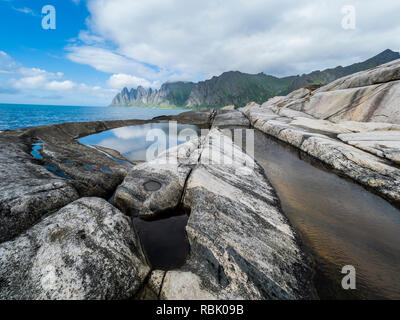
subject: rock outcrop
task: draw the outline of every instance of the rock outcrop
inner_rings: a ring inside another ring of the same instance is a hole
[[[233,110],[218,110],[215,117],[213,122],[212,125],[213,128],[219,128],[224,129],[222,128],[237,127],[242,127],[247,128],[251,125],[249,121],[241,112]]]
[[[384,122],[400,124],[399,91],[400,93],[400,60],[396,60],[386,64],[339,79],[314,91],[307,89],[300,89],[281,99],[268,103],[270,105],[274,105],[279,108],[285,108],[300,111],[319,119],[329,120],[337,123],[342,121],[377,122]]]
[[[167,116],[160,116],[153,119],[160,121],[176,121],[180,123],[187,124],[194,124],[202,128],[210,128],[213,122],[214,117],[216,113],[215,109],[204,108],[195,111],[191,111],[183,112],[177,115]]]
[[[389,159],[395,163],[400,164],[400,130],[395,131],[376,131],[356,133],[343,134],[338,135],[338,138],[343,141],[360,149],[367,151],[376,155],[383,158]]]
[[[52,173],[42,166],[33,163],[28,146],[18,139],[9,137],[0,137],[1,150],[0,153],[0,172],[1,176],[0,185],[0,242],[9,240],[23,232],[30,227],[44,215],[58,209],[75,200],[79,197],[78,193],[70,181],[63,179]]]
[[[181,205],[191,212],[186,230],[190,244],[190,258],[182,268],[162,274],[154,274],[149,280],[142,294],[142,298],[157,297],[164,299],[305,299],[314,297],[310,262],[300,248],[297,237],[281,211],[279,201],[261,168],[234,143],[231,138],[225,135],[218,129],[213,129],[204,137],[192,140],[168,151],[156,159],[133,168],[115,194],[115,205],[128,214],[150,217],[156,217]],[[244,116],[236,111],[239,120]]]
[[[254,127],[283,141],[295,146],[363,185],[371,188],[388,199],[395,203],[400,203],[400,171],[398,167],[400,156],[400,111],[397,97],[400,91],[400,59],[387,64],[337,80],[332,83],[313,91],[306,88],[300,89],[284,97],[274,97],[261,105],[253,104],[240,109],[249,119]]]
[[[311,264],[300,248],[298,240],[280,208],[279,201],[259,166],[217,128],[232,127],[249,127],[250,121],[239,111],[205,109],[170,117],[160,117],[149,122],[172,120],[213,128],[209,134],[166,151],[155,160],[134,167],[117,162],[103,152],[79,144],[75,138],[120,126],[147,123],[143,121],[75,123],[25,129],[1,133],[0,138],[2,147],[0,171],[15,170],[19,175],[8,173],[1,187],[2,192],[0,217],[4,223],[0,247],[0,299],[122,299],[136,297],[172,299],[214,298],[221,299],[305,299],[314,297]],[[164,212],[180,207],[191,211],[187,231],[191,247],[190,258],[181,269],[171,271],[154,271],[149,275],[150,269],[128,214],[155,218]],[[107,199],[117,187],[114,202],[126,215],[100,197]]]
[[[117,187],[121,183],[132,166],[127,162],[120,162],[114,161],[115,155],[112,150],[97,150],[81,144],[75,139],[88,135],[119,127],[173,120],[209,128],[215,112],[209,109],[205,109],[200,112],[190,112],[175,116],[149,120],[127,120],[67,123],[2,132],[0,136],[0,170],[3,179],[0,183],[0,242],[9,240],[26,230],[33,225],[43,216],[57,210],[80,197],[89,197],[94,196],[109,199]]]
[[[80,144],[75,139],[85,135],[110,129],[120,126],[147,123],[141,119],[132,121],[121,121],[78,123],[68,123],[3,132],[0,136],[0,170],[2,178],[0,182],[0,242],[9,240],[26,230],[33,225],[43,216],[57,210],[80,197],[93,196],[108,198],[112,195],[116,187],[122,182],[130,167],[114,161],[108,156],[94,149]]]
[[[139,242],[129,218],[105,201],[99,198],[83,198],[70,204],[44,219],[26,232],[15,239],[1,244],[0,249],[0,299],[126,299],[132,297],[136,293],[149,272],[150,268],[147,264]]]
[[[304,299],[313,297],[313,287],[311,282],[312,272],[307,259],[300,249],[294,232],[280,210],[279,202],[271,186],[254,160],[246,155],[226,136],[214,128],[203,142],[199,164],[194,168],[188,179],[183,202],[191,211],[188,223],[186,228],[191,248],[190,259],[181,269],[167,272],[160,293],[161,299]]]
[[[127,214],[134,216],[145,216],[150,217],[159,215],[168,210],[172,210],[178,207],[182,198],[187,177],[191,171],[193,166],[196,165],[199,157],[200,139],[194,139],[179,146],[169,149],[154,160],[139,165],[132,169],[126,177],[121,185],[117,188],[114,199],[115,206]]]

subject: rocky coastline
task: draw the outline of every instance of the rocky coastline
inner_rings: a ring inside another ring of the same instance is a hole
[[[239,109],[250,121],[253,127],[265,133],[296,147],[326,164],[337,172],[346,176],[384,197],[397,206],[400,204],[400,111],[397,97],[400,91],[400,60],[396,61],[337,80],[325,86],[315,90],[307,88],[299,89],[284,97],[275,97],[261,105],[254,103],[249,103],[246,107]]]
[[[318,299],[313,283],[313,262],[302,248],[301,241],[282,211],[279,198],[258,163],[244,152],[223,129],[254,128],[296,147],[398,206],[400,202],[400,111],[398,104],[400,77],[400,59],[387,64],[337,80],[321,88],[302,88],[284,97],[275,97],[260,105],[251,102],[245,108],[220,110],[206,109],[146,120],[108,121],[84,123],[68,123],[10,131],[0,133],[0,291],[1,299],[271,299]],[[82,145],[75,139],[119,127],[173,120],[209,129],[208,134],[168,150],[153,161],[132,164],[116,151]],[[186,230],[191,252],[182,268],[171,270],[155,270],[146,255],[131,218],[154,219],[183,207],[189,216]],[[233,161],[214,164],[212,157],[228,158],[232,155]]]

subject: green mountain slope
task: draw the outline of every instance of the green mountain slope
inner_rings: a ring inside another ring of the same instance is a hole
[[[400,58],[400,53],[392,51],[388,49],[368,60],[345,67],[340,66],[322,71],[316,71],[306,74],[281,78],[276,77],[262,73],[256,74],[248,74],[237,71],[225,72],[219,76],[215,76],[208,80],[196,83],[188,82],[182,82],[166,83],[161,86],[160,90],[148,89],[141,87],[128,91],[126,87],[115,97],[111,105],[152,106],[165,105],[183,107],[198,107],[202,106],[219,107],[232,104],[238,107],[243,106],[249,102],[254,101],[261,104],[270,98],[277,95],[285,95],[299,88],[311,85],[324,85],[339,78],[383,64]]]

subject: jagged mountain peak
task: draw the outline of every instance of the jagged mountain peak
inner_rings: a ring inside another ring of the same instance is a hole
[[[191,107],[205,106],[218,107],[233,104],[237,106],[242,106],[251,101],[262,103],[274,96],[279,95],[285,95],[299,88],[314,85],[323,85],[331,82],[339,78],[383,64],[395,60],[400,59],[400,53],[387,49],[369,59],[346,67],[340,66],[328,69],[322,71],[318,70],[311,73],[281,78],[266,74],[262,72],[257,74],[249,74],[238,71],[227,71],[222,73],[218,76],[214,76],[210,79],[196,83],[183,81],[169,82],[164,83],[159,89],[145,88],[139,85],[136,89],[132,88],[129,92],[126,87],[114,98],[111,105],[116,106],[168,106]]]

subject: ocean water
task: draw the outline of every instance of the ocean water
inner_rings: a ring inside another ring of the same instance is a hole
[[[79,122],[92,121],[115,120],[142,119],[150,119],[157,116],[177,114],[188,110],[184,109],[170,109],[148,108],[124,107],[93,107],[71,106],[30,105],[11,104],[0,104],[0,131],[9,130],[13,130],[27,127],[53,124],[67,122]]]

